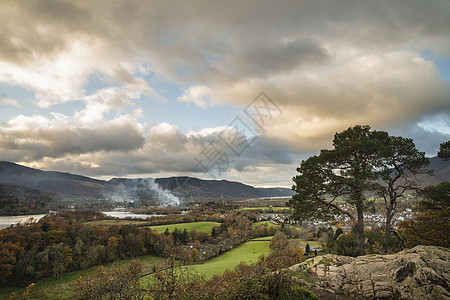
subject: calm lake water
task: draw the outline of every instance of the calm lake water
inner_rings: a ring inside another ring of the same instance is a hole
[[[36,214],[35,215],[31,215],[9,216],[0,216],[0,229],[6,228],[10,226],[19,222],[24,222],[32,218],[35,222],[45,216],[45,214]],[[137,218],[146,219],[155,216],[157,217],[165,215],[157,214],[135,214],[130,212],[116,211],[110,211],[106,212],[101,212],[108,216],[124,219],[125,218]]]
[[[35,215],[31,215],[11,216],[0,216],[0,229],[8,227],[11,225],[16,224],[19,222],[24,222],[30,219],[32,217],[35,222],[45,216],[45,214],[37,214]]]

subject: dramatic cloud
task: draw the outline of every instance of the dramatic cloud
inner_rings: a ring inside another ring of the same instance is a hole
[[[244,108],[263,90],[283,112],[280,116],[267,118],[263,128],[243,119],[258,138],[246,151],[234,158],[227,176],[237,180],[253,173],[280,174],[290,168],[294,171],[299,158],[330,146],[333,134],[355,124],[368,124],[375,128],[415,138],[417,144],[429,153],[434,153],[441,141],[449,139],[450,83],[441,75],[439,61],[450,59],[450,5],[447,0],[353,1],[193,1],[79,1],[45,0],[21,1],[5,0],[0,13],[0,85],[32,91],[33,99],[27,99],[0,92],[0,108],[23,109],[25,101],[36,106],[26,112],[6,114],[0,126],[0,159],[21,162],[45,168],[110,176],[155,173],[202,174],[202,169],[194,158],[213,141],[220,142],[219,135],[229,129],[226,124],[187,128],[180,125],[187,118],[192,118],[191,125],[202,115],[189,116],[172,110],[177,104],[180,111],[189,106],[200,107],[205,116],[217,113],[216,107]],[[160,113],[167,120],[151,120]]]
[[[143,145],[144,141],[142,134],[142,126],[126,116],[122,117],[106,122],[95,128],[78,127],[65,117],[58,115],[54,115],[52,119],[39,116],[28,117],[21,115],[6,123],[0,130],[0,134],[2,159],[14,161],[30,161],[39,160],[45,157],[60,157],[69,154],[78,154],[101,151],[130,151],[139,148]]]

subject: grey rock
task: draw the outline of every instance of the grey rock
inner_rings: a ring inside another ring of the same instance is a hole
[[[300,264],[294,265],[290,269],[303,275],[298,278],[304,278],[307,273],[310,280],[303,280],[306,285],[313,290],[320,290],[328,293],[332,291],[337,295],[346,295],[350,298],[362,297],[366,299],[450,299],[450,250],[445,248],[430,246],[416,246],[415,248],[406,250],[393,255],[368,255],[354,258],[329,254],[312,258]]]

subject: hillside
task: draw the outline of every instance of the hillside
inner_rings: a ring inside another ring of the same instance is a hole
[[[234,182],[226,180],[203,180],[191,177],[172,177],[168,178],[159,178],[155,180],[162,188],[169,189],[174,192],[186,196],[191,196],[195,198],[228,198],[259,197],[278,197],[294,195],[290,189],[282,188],[256,188],[252,186],[243,184],[239,182]]]
[[[43,198],[50,199],[64,198],[79,203],[100,199],[116,201],[135,201],[140,200],[147,205],[155,205],[165,203],[160,199],[166,195],[174,200],[177,196],[180,199],[196,200],[209,199],[207,200],[242,198],[275,197],[290,196],[294,193],[288,188],[258,188],[238,182],[223,180],[204,180],[192,177],[145,178],[137,179],[115,178],[108,181],[94,179],[89,177],[68,173],[52,171],[44,171],[23,166],[10,162],[1,161],[0,166],[0,184],[7,185],[14,185],[16,190],[27,188],[42,192]],[[435,157],[430,159],[430,169],[434,169],[434,176],[419,176],[422,186],[434,185],[446,180],[450,182],[450,161],[444,161]],[[24,200],[19,200],[18,208],[22,205],[29,207],[29,203],[24,203]],[[15,201],[9,198],[11,194],[5,198],[8,202]],[[37,206],[43,209],[46,205],[42,203]]]
[[[292,195],[292,190],[284,188],[258,188],[238,182],[223,180],[204,180],[192,177],[148,178],[135,179],[119,178],[114,178],[108,181],[94,179],[86,176],[53,171],[44,171],[19,165],[11,162],[0,161],[0,184],[16,186],[16,189],[32,189],[57,198],[68,198],[74,201],[81,201],[103,199],[116,201],[128,201],[145,200],[147,204],[158,204],[158,198],[165,194],[170,195],[172,193],[181,199],[227,199],[234,198],[287,196]]]
[[[12,215],[33,214],[46,213],[50,210],[56,208],[56,199],[54,195],[35,189],[30,188],[25,186],[4,184],[0,184],[0,215]]]
[[[424,175],[418,176],[419,180],[420,180],[423,187],[434,185],[438,184],[444,181],[450,181],[450,159],[449,161],[445,161],[437,157],[432,157],[434,158],[430,158],[430,166],[427,168],[434,171],[434,176]]]
[[[103,189],[104,181],[98,180],[83,176],[60,172],[50,171],[44,171],[23,166],[14,163],[1,161],[0,164],[0,184],[6,184],[21,185],[37,189],[45,192],[71,196],[74,197],[89,197],[87,198],[100,197],[103,193]]]

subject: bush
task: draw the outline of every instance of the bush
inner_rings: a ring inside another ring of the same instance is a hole
[[[450,246],[450,238],[448,233],[450,225],[450,208],[434,211],[426,211],[417,214],[415,219],[401,222],[398,227],[401,234],[405,241],[407,247],[411,248],[417,245],[428,245],[439,246],[449,248]]]
[[[299,285],[294,285],[289,288],[282,291],[278,297],[275,299],[280,300],[319,300],[319,299],[315,294],[303,287]]]
[[[357,246],[356,235],[352,232],[353,233],[344,234],[340,235],[336,240],[329,240],[326,245],[326,249],[328,253],[331,253],[346,256],[350,256],[354,257],[358,256],[358,251]]]
[[[132,260],[127,268],[116,269],[105,272],[102,266],[99,267],[95,277],[89,277],[83,280],[80,279],[73,283],[74,289],[76,291],[78,299],[142,299],[145,293],[140,290],[139,279],[141,274],[142,266],[141,262],[138,260]]]

